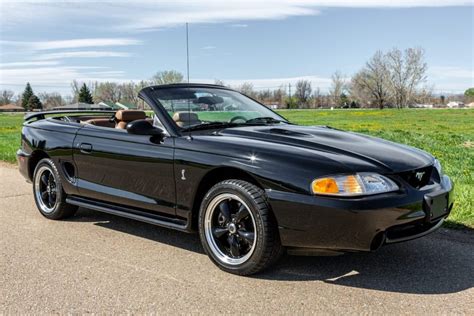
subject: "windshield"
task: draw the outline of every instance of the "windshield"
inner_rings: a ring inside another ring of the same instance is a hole
[[[288,123],[285,119],[264,106],[241,94],[235,91],[223,89],[207,87],[172,87],[168,88],[157,89],[153,91],[153,97],[163,106],[167,113],[180,128],[185,129],[201,129],[218,127],[222,126],[226,127],[244,125],[258,125],[277,124]]]

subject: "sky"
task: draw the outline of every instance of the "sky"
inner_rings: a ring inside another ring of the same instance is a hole
[[[186,74],[186,55],[185,22],[189,23],[190,77],[192,82],[214,82],[215,78],[234,86],[250,81],[256,89],[271,89],[303,79],[311,80],[313,87],[326,91],[330,86],[331,76],[336,70],[348,78],[363,67],[364,63],[378,50],[386,51],[392,48],[423,47],[429,68],[427,85],[440,94],[461,92],[474,85],[474,0],[398,0],[325,0],[204,0],[200,1],[182,0],[93,1],[85,0],[44,1],[0,0],[0,89],[10,89],[19,94],[29,80],[35,92],[58,92],[70,95],[70,82],[75,79],[82,82],[101,81],[137,81],[150,78],[155,72],[173,69]]]

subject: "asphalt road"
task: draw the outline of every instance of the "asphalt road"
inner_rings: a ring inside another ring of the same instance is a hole
[[[30,185],[25,182],[14,167],[2,164],[0,171],[0,314],[39,313],[167,312],[172,313],[265,313],[292,314],[301,312],[314,313],[342,313],[449,314],[453,313],[474,314],[474,233],[443,230],[418,240],[382,248],[378,253],[352,254],[336,257],[286,257],[270,271],[254,277],[238,277],[222,272],[212,264],[203,253],[198,236],[182,233],[80,208],[76,217],[67,221],[50,221],[42,217],[35,208]]]

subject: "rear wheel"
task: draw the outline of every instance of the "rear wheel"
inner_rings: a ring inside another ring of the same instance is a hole
[[[35,169],[33,177],[33,191],[36,205],[41,214],[47,218],[56,220],[73,216],[77,210],[77,207],[66,203],[66,195],[62,187],[62,183],[57,168],[51,159],[45,158],[38,163]]]
[[[225,271],[241,275],[249,275],[260,271],[266,268],[278,259],[282,248],[280,242],[276,223],[265,199],[264,192],[253,184],[240,180],[227,180],[217,184],[209,190],[202,202],[199,219],[199,228],[201,241],[206,252],[214,263]]]

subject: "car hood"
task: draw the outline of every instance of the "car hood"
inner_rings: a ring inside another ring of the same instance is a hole
[[[257,126],[223,129],[219,134],[226,136],[233,136],[241,138],[249,138],[272,143],[277,143],[301,148],[305,148],[322,152],[328,152],[340,156],[342,155],[351,157],[353,161],[362,160],[363,164],[370,164],[375,167],[384,169],[385,172],[401,172],[421,168],[433,163],[433,157],[429,154],[421,150],[408,146],[361,134],[339,130],[324,126],[308,127],[293,125],[275,126]]]

